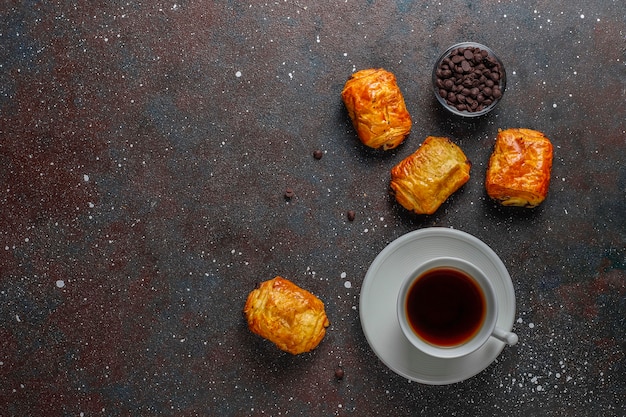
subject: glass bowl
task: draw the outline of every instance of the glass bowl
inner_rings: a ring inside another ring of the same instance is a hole
[[[438,58],[433,68],[432,79],[434,93],[441,105],[453,114],[463,117],[477,117],[489,113],[500,101],[505,91],[506,85],[506,74],[504,66],[501,61],[491,49],[481,44],[473,42],[463,42],[451,46]]]

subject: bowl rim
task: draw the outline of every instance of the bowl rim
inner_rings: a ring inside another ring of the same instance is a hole
[[[447,48],[436,60],[432,72],[432,83],[433,91],[437,100],[445,109],[458,116],[466,118],[472,118],[485,115],[493,110],[499,103],[504,95],[506,88],[506,70],[499,56],[490,48],[480,43],[471,41],[465,41],[456,43]],[[472,112],[459,110],[455,107],[448,104],[445,99],[440,96],[439,89],[436,84],[437,79],[436,72],[443,60],[454,50],[463,47],[477,47],[486,51],[490,56],[494,57],[500,66],[501,76],[499,83],[502,96],[488,106],[479,111]]]

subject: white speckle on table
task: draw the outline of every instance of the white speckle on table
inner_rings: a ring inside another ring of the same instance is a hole
[[[238,79],[239,78],[242,76],[242,72],[240,71],[236,71],[235,75]]]
[[[86,182],[88,182],[90,179],[89,175],[85,174],[83,176],[83,180]]]
[[[529,323],[529,328],[531,328],[531,329],[535,327],[534,323]]]

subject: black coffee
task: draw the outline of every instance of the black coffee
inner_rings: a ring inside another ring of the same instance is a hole
[[[422,274],[413,284],[408,292],[405,308],[409,323],[417,335],[429,344],[445,347],[451,347],[465,343],[477,333],[485,319],[486,313],[486,303],[484,294],[474,279],[465,273],[453,268],[441,267],[432,269]]]

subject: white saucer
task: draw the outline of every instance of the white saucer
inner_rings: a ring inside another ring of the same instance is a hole
[[[505,330],[512,330],[515,312],[515,293],[508,271],[496,253],[483,242],[471,235],[457,230],[439,227],[433,227],[418,230],[402,236],[385,247],[375,259],[368,270],[362,286],[359,305],[361,324],[367,340],[374,352],[385,365],[398,374],[411,380],[425,384],[440,385],[458,382],[474,376],[489,366],[503,350],[505,344],[493,337],[478,350],[465,357],[450,359],[435,358],[416,349],[404,336],[398,322],[396,311],[397,295],[403,278],[423,262],[441,256],[451,256],[471,261],[490,278],[498,299],[498,315],[497,326]]]

